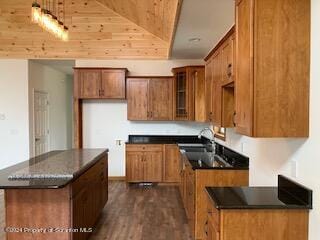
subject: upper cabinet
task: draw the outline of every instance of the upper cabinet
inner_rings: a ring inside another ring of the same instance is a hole
[[[241,134],[254,137],[308,137],[309,131],[309,92],[310,60],[310,1],[272,0],[265,1],[249,0],[236,0],[236,69],[235,73],[236,85],[236,131]]]
[[[126,71],[123,70],[105,69],[101,71],[101,91],[102,91],[101,95],[103,98],[118,99],[125,99],[126,89]]]
[[[173,118],[173,77],[154,77],[150,78],[146,77],[129,77],[127,80],[127,89],[128,111],[128,120],[155,120],[159,121],[172,120]]]
[[[84,99],[125,99],[126,87],[126,75],[127,71],[126,69],[96,68],[75,68],[74,73],[74,94],[75,98]]]
[[[206,121],[205,96],[205,85],[204,66],[186,66],[188,67],[175,68],[172,70],[174,74],[174,87],[173,85],[174,93],[173,103],[174,111],[174,120],[183,120],[190,121],[194,120],[199,121]]]
[[[235,56],[234,51],[235,43],[234,26],[222,39],[210,53],[206,58],[205,81],[205,94],[206,120],[212,122],[215,126],[222,127],[234,127],[234,120],[233,122],[235,108],[234,105],[234,82]]]

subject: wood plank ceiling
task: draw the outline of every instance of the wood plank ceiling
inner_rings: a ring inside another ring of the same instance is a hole
[[[177,18],[180,10],[181,0],[65,0],[66,8],[66,24],[69,28],[70,32],[70,39],[67,43],[56,39],[50,34],[44,31],[38,26],[30,22],[31,5],[34,0],[0,0],[0,58],[8,58],[49,59],[53,58],[66,59],[169,59]]]

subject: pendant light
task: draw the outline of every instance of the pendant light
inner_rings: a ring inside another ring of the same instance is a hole
[[[57,38],[63,41],[68,41],[69,39],[69,33],[68,29],[62,21],[61,22],[62,18],[60,16],[62,11],[63,13],[63,20],[65,20],[65,6],[64,0],[63,1],[62,6],[63,8],[61,12],[60,10],[60,6],[61,4],[56,2],[56,0],[42,0],[42,8],[40,5],[37,1],[33,2],[32,6],[31,19],[32,23],[36,23],[45,30],[49,32],[55,36]]]
[[[39,4],[35,1],[32,5],[31,19],[33,23],[39,23],[41,20],[41,9]]]

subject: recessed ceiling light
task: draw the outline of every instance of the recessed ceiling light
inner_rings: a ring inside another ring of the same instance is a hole
[[[199,42],[202,40],[200,38],[191,38],[190,37],[189,42],[194,42],[192,43]]]

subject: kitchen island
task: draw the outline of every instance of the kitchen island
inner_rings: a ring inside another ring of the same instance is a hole
[[[82,149],[80,150],[53,151],[31,159],[0,171],[0,188],[4,189],[5,195],[6,230],[8,240],[25,240],[23,239],[51,240],[60,239],[58,240],[87,239],[90,234],[93,230],[95,224],[108,198],[108,150],[104,149]]]

